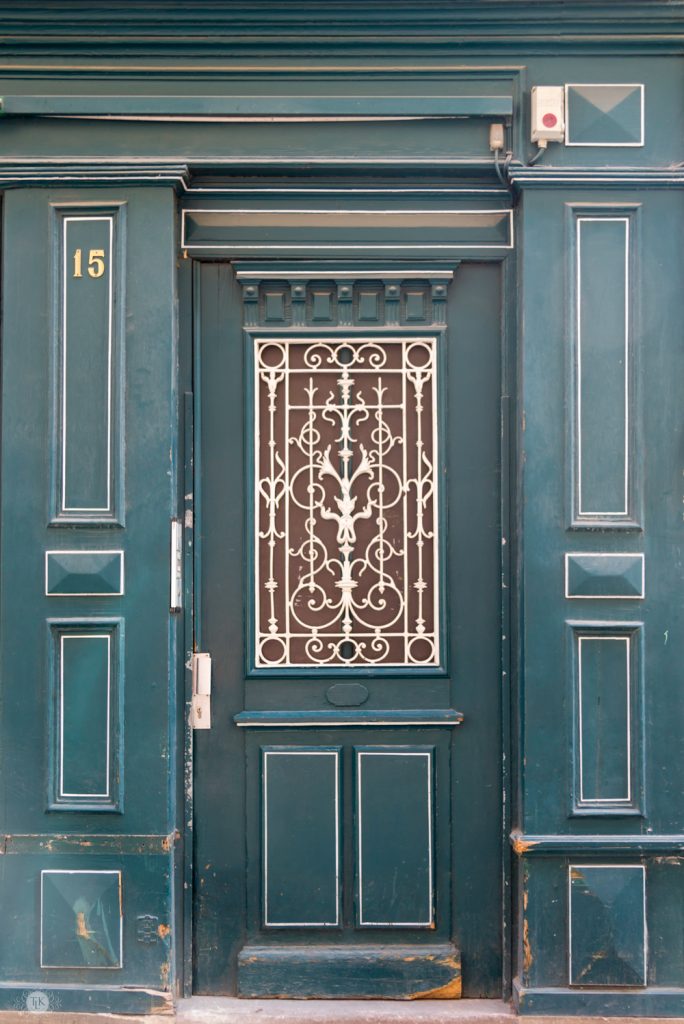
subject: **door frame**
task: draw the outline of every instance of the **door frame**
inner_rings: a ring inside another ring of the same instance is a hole
[[[520,740],[520,640],[520,510],[518,501],[520,470],[521,426],[517,408],[518,374],[517,343],[517,274],[513,230],[515,211],[511,206],[511,244],[505,247],[462,245],[458,261],[501,263],[500,434],[500,611],[501,797],[502,801],[501,860],[502,998],[511,998],[514,942],[520,941],[515,932],[514,899],[517,883],[510,833],[520,802],[518,755]],[[178,877],[177,919],[181,925],[182,942],[178,942],[178,972],[181,995],[186,998],[193,994],[194,965],[193,946],[193,825],[194,821],[193,790],[194,779],[193,738],[189,715],[192,698],[192,680],[188,654],[195,649],[197,621],[195,597],[201,585],[201,539],[193,528],[201,519],[201,491],[197,486],[200,474],[200,422],[197,414],[201,397],[191,382],[198,379],[199,353],[198,291],[200,263],[244,261],[244,251],[219,242],[215,249],[199,247],[192,253],[181,246],[178,277],[180,358],[179,437],[183,449],[181,506],[185,528],[184,555],[184,650],[179,653],[179,736],[183,735],[183,755],[178,778],[185,780],[181,797],[184,827],[183,850]],[[463,211],[475,208],[469,188],[464,190]],[[501,195],[501,188],[486,185],[477,191]],[[359,184],[352,179],[346,186],[352,189]]]

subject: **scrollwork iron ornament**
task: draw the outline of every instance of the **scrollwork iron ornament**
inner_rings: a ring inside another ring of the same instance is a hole
[[[435,337],[366,339],[255,339],[255,473],[256,667],[433,666],[439,664],[439,598],[437,466],[437,341]]]

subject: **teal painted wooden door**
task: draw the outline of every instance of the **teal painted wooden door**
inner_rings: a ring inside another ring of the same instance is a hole
[[[497,996],[501,993],[502,937],[501,595],[501,295],[500,266],[494,263],[420,267],[205,263],[196,265],[196,406],[197,608],[196,647],[213,656],[212,729],[195,732],[194,936],[195,990],[257,996]]]

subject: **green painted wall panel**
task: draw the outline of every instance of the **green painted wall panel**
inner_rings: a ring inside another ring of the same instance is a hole
[[[570,906],[569,910],[570,946],[569,979],[572,985],[605,986],[642,986],[646,984],[646,936],[645,871],[642,865],[569,865]]]
[[[63,216],[61,223],[63,234],[58,240],[61,244],[63,284],[61,316],[61,430],[58,435],[61,445],[62,467],[60,510],[67,513],[88,510],[107,512],[111,510],[113,496],[111,490],[112,434],[111,423],[112,401],[111,387],[113,374],[112,355],[114,323],[112,266],[113,254],[113,219],[75,214]]]
[[[266,927],[327,927],[339,925],[340,841],[339,751],[313,748],[285,749],[262,748],[263,792],[263,922]]]
[[[591,518],[615,518],[628,516],[629,510],[629,463],[633,455],[629,448],[629,287],[629,220],[625,217],[611,217],[607,214],[599,216],[585,214],[577,215],[576,226],[577,290],[576,367],[577,379],[576,420],[577,438],[577,516]]]
[[[566,553],[566,597],[573,598],[607,599],[616,598],[639,599],[645,597],[645,560],[642,554],[599,552],[595,553]]]
[[[121,871],[69,870],[45,870],[41,874],[41,966],[47,968],[91,968],[120,969],[122,965],[122,926]]]
[[[384,925],[431,927],[434,916],[433,859],[434,838],[433,777],[432,751],[428,750],[356,748],[357,808],[356,812],[357,872],[357,911],[359,926],[380,927]]]
[[[124,592],[124,551],[84,551],[46,551],[46,568],[45,593],[51,596],[122,596]]]
[[[581,803],[608,803],[614,801],[629,805],[632,795],[631,760],[632,726],[630,710],[632,656],[630,650],[631,637],[608,631],[604,633],[577,635],[578,736],[579,744],[579,799]]]
[[[59,668],[60,672],[60,753],[61,757],[59,791],[60,797],[79,796],[108,796],[110,791],[108,747],[110,740],[110,711],[109,704],[111,681],[111,635],[93,632],[89,634],[67,633],[60,636]]]

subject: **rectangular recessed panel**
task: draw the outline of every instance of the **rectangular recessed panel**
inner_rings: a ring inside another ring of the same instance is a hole
[[[641,745],[642,741],[641,623],[617,623],[611,624],[572,624],[574,706],[575,710],[574,739],[574,813],[603,816],[639,812],[642,793]]]
[[[254,340],[254,504],[256,668],[299,667],[440,666],[440,635],[438,390],[439,357],[438,337],[302,338],[292,337]]]
[[[110,724],[109,694],[110,690],[110,651],[111,639],[108,634],[67,634],[61,637],[60,745],[61,749],[60,796],[82,796],[86,794],[106,797],[109,793],[108,745]]]
[[[645,884],[645,868],[641,865],[613,864],[609,865],[569,865],[569,980],[572,985],[609,987],[646,985],[647,970]]]
[[[584,598],[597,599],[616,598],[639,599],[644,597],[644,555],[639,553],[565,553],[566,573],[565,594],[566,598]]]
[[[56,223],[57,309],[55,374],[54,489],[54,516],[61,521],[116,521],[120,497],[121,449],[119,403],[121,389],[120,374],[121,341],[120,334],[121,283],[118,265],[120,214],[118,209],[91,211],[58,209]]]
[[[62,376],[63,400],[63,464],[62,499],[64,511],[88,510],[107,511],[111,508],[110,470],[111,466],[111,360],[112,304],[111,286],[112,218],[69,217],[64,220],[64,286]]]
[[[433,863],[433,754],[431,749],[384,749],[358,748],[356,752],[357,766],[357,892],[358,922],[360,926],[430,927],[434,921]]]
[[[122,948],[123,938],[122,889],[122,876],[119,870],[44,870],[41,874],[40,955],[40,965],[44,968],[93,968],[118,969],[123,966]]]
[[[628,217],[578,216],[576,220],[575,463],[576,518],[626,520],[630,515],[630,365],[629,276],[630,225]]]
[[[78,810],[119,810],[121,776],[121,754],[119,741],[121,733],[120,708],[121,682],[119,676],[121,662],[119,621],[87,620],[81,623],[73,621],[51,624],[53,697],[51,723],[52,771],[50,804],[54,808]]]
[[[339,897],[340,874],[339,859],[339,749],[288,748],[284,749],[263,748],[263,921],[267,927],[308,927],[337,926],[340,922]]]
[[[565,86],[566,100],[566,146],[636,147],[644,145],[644,86],[640,84],[607,84],[569,84]]]
[[[124,581],[123,577],[124,551],[46,551],[46,595],[51,596],[119,596],[123,594]]]

